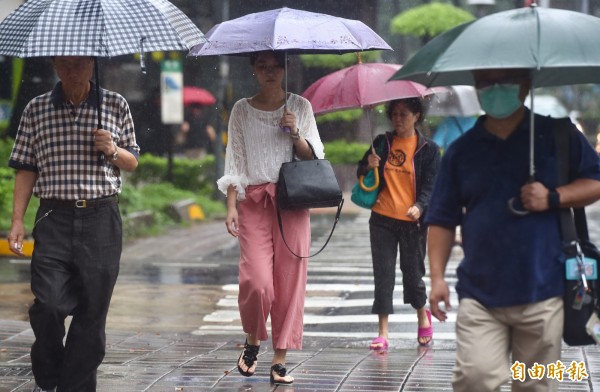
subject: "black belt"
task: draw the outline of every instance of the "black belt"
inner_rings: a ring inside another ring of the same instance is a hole
[[[112,195],[107,197],[94,199],[67,200],[51,199],[40,199],[40,206],[46,208],[92,208],[97,207],[102,205],[118,203],[118,195]]]

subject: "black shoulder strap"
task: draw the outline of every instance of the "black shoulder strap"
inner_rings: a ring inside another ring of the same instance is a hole
[[[558,176],[558,185],[563,185],[569,183],[570,153],[570,134],[571,122],[569,118],[565,118],[555,120],[554,135],[557,156]],[[560,222],[563,241],[571,242],[581,240],[589,240],[586,216],[584,208],[562,208],[560,211]]]

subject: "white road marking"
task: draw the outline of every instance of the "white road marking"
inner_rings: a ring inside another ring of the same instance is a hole
[[[202,326],[198,329],[191,332],[194,335],[217,335],[226,334],[228,335],[235,332],[239,332],[241,337],[244,335],[239,326],[208,326]],[[366,339],[370,340],[374,337],[373,332],[344,332],[342,337],[349,339]],[[340,337],[340,332],[338,331],[327,332],[317,331],[304,331],[303,335],[306,337]],[[392,332],[388,335],[390,340],[398,339],[405,340],[409,340],[416,339],[416,332]],[[434,332],[434,341],[456,341],[456,335],[452,332]],[[270,334],[270,326],[267,328]]]
[[[374,314],[331,315],[333,316],[305,313],[304,318],[304,325],[343,324],[378,324],[378,316]],[[239,311],[235,308],[230,310],[218,310],[207,315],[203,319],[204,322],[231,323],[240,321]],[[389,323],[417,323],[416,313],[412,311],[409,313],[398,313],[389,315]],[[456,317],[455,313],[448,313],[448,318],[446,322],[456,322]],[[433,324],[438,323],[438,321],[432,318]]]
[[[308,296],[305,301],[305,309],[316,308],[338,308],[361,307],[371,307],[373,303],[373,299],[371,298],[347,299],[342,297],[320,296]],[[218,301],[217,306],[223,308],[238,308],[237,296],[228,295]],[[450,299],[451,303],[458,303],[458,297],[452,291]]]

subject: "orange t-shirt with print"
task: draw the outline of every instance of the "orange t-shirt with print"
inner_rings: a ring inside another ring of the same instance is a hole
[[[377,213],[392,218],[407,221],[415,221],[406,215],[409,208],[414,205],[416,201],[415,188],[415,177],[413,160],[417,145],[417,134],[410,137],[406,138],[394,137],[390,149],[387,160],[384,167],[384,175],[386,186],[379,194],[377,201],[371,209]]]

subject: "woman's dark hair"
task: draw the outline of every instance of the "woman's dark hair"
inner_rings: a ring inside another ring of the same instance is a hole
[[[260,55],[264,53],[272,53],[277,61],[277,65],[283,68],[285,67],[285,53],[282,51],[262,51],[260,52],[255,52],[251,53],[250,58],[250,64],[253,66]]]
[[[417,124],[421,124],[424,120],[425,114],[425,108],[422,99],[416,97],[407,98],[397,99],[389,102],[386,111],[387,117],[391,120],[393,110],[397,104],[403,104],[414,114],[418,113],[420,114]]]

